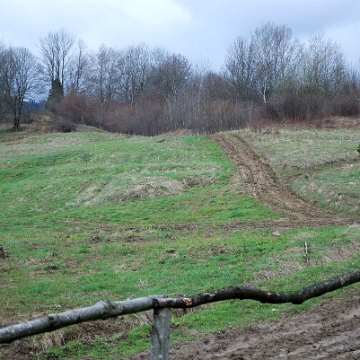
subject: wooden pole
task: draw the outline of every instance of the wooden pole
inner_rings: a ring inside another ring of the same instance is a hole
[[[171,314],[170,308],[155,308],[154,313],[153,324],[151,330],[151,343],[150,360],[169,360],[170,336]]]

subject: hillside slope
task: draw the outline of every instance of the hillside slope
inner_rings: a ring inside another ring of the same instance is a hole
[[[258,156],[244,140],[237,136],[232,134],[219,133],[213,136],[214,139],[235,166],[237,170],[236,181],[239,185],[269,208],[282,213],[284,218],[279,221],[284,225],[292,226],[308,226],[339,225],[352,224],[357,218],[343,216],[323,210],[311,203],[301,198],[291,190],[277,178],[273,169]]]
[[[346,289],[340,298],[325,300],[308,311],[291,317],[286,316],[278,322],[271,324],[246,327],[239,329],[232,329],[205,337],[201,340],[187,342],[170,349],[170,358],[174,360],[188,359],[199,360],[218,360],[293,359],[360,359],[360,301],[359,286],[354,289]],[[290,189],[277,178],[272,168],[259,157],[244,140],[237,136],[223,133],[212,136],[237,169],[236,183],[271,209],[282,212],[283,218],[275,221],[277,227],[282,226],[288,228],[296,226],[349,225],[359,222],[358,218],[338,215],[321,209],[294,194]],[[148,351],[127,359],[135,360],[146,359],[150,356]],[[272,226],[259,221],[255,226]]]

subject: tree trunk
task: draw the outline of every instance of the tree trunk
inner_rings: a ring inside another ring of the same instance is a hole
[[[20,118],[19,116],[15,116],[14,119],[14,128],[13,126],[14,131],[18,132],[19,130],[20,132]]]

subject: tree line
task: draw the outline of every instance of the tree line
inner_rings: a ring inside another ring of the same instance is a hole
[[[190,129],[198,133],[210,133],[238,128],[263,121],[314,119],[327,115],[356,116],[360,114],[360,71],[347,63],[340,45],[322,35],[313,36],[306,44],[293,37],[291,29],[284,25],[280,26],[273,23],[266,23],[259,27],[248,37],[238,37],[229,47],[222,69],[218,72],[211,71],[206,66],[192,65],[185,56],[169,52],[163,48],[152,49],[143,43],[120,49],[101,45],[97,51],[89,50],[83,40],[78,40],[65,29],[49,33],[39,40],[39,55],[35,55],[25,48],[0,45],[0,116],[2,120],[11,119],[15,130],[19,130],[20,124],[32,108],[30,99],[45,99],[45,111],[54,114],[53,119],[64,119],[75,124],[87,124],[111,131],[131,134],[150,135],[181,129]]]

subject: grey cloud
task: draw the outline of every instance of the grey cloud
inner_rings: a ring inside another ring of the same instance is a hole
[[[103,44],[120,48],[141,42],[154,46],[162,46],[173,52],[180,53],[186,56],[193,62],[207,60],[213,64],[214,69],[219,69],[224,61],[228,48],[238,36],[248,37],[256,28],[269,21],[282,25],[288,25],[293,31],[294,36],[304,41],[313,35],[320,33],[333,38],[343,46],[346,57],[354,61],[360,58],[360,50],[357,45],[357,35],[360,30],[360,2],[356,0],[245,0],[152,0],[154,8],[163,6],[166,10],[157,15],[155,11],[144,11],[145,0],[58,0],[50,3],[46,0],[18,0],[4,1],[0,14],[0,39],[8,44],[27,47],[36,53],[38,40],[50,31],[55,31],[62,27],[74,34],[77,38],[81,38],[94,50]],[[139,16],[130,16],[128,11],[137,12],[138,5]],[[179,14],[169,14],[170,11],[180,11]],[[132,5],[129,11],[129,1]],[[147,22],[146,16],[151,17]]]

